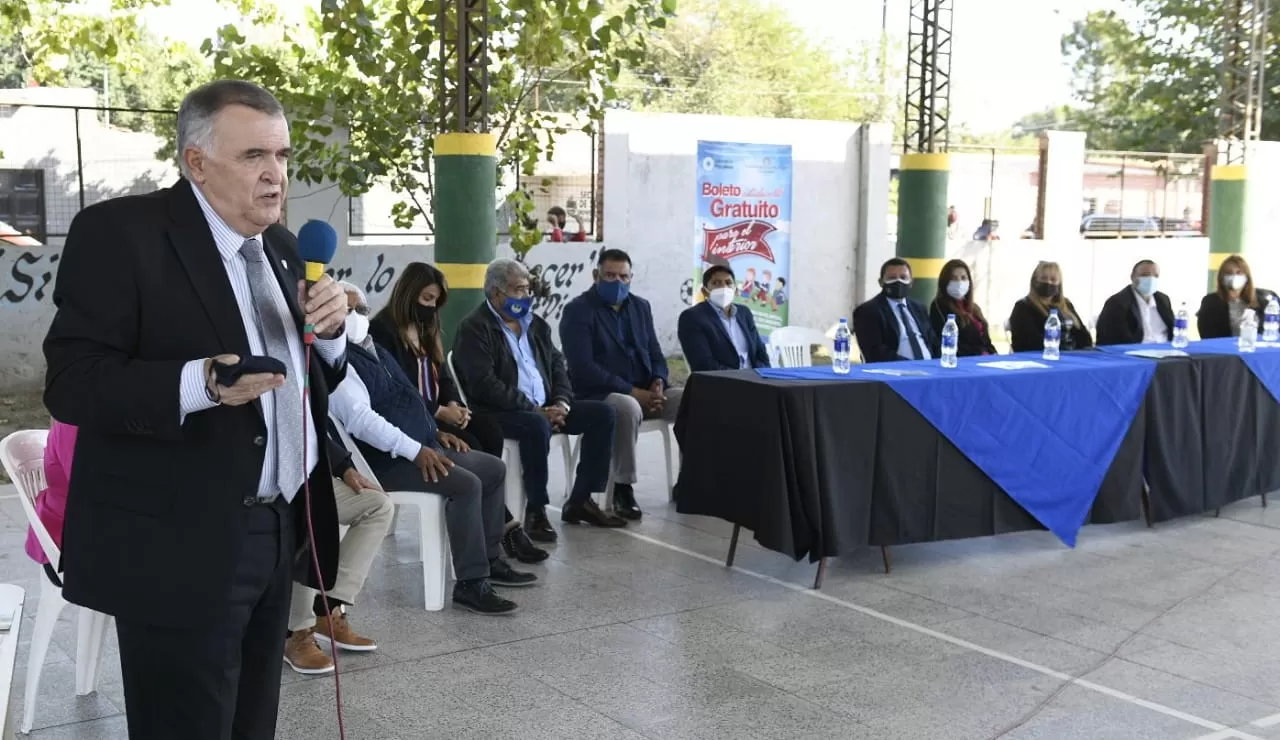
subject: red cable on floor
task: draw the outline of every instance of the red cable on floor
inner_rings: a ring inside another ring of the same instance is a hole
[[[303,445],[305,516],[310,544],[311,558],[328,626],[330,651],[334,666],[335,693],[337,718],[340,740],[346,740],[342,703],[342,695],[337,643],[333,628],[332,611],[329,604],[319,561],[314,529],[312,521],[311,494],[306,466],[309,435],[306,430],[310,417],[309,401],[310,397],[310,388],[309,375],[312,353],[312,343],[315,337],[312,329],[309,325],[304,328],[305,368],[303,382]],[[320,431],[318,424],[316,431],[318,438]]]

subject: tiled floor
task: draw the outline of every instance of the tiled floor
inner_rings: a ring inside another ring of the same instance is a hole
[[[512,592],[524,609],[511,618],[487,618],[451,611],[424,613],[413,517],[404,517],[396,536],[388,539],[352,621],[382,643],[378,653],[343,656],[346,728],[349,739],[416,740],[423,738],[759,738],[1191,740],[1280,739],[1280,505],[1264,510],[1256,498],[1223,511],[1221,518],[1195,517],[1149,530],[1137,523],[1087,529],[1072,551],[1044,532],[895,549],[893,575],[882,574],[877,550],[833,562],[821,593],[808,590],[814,569],[743,542],[735,571],[722,567],[729,529],[723,522],[679,516],[663,503],[661,444],[642,437],[642,458],[651,471],[638,488],[646,519],[626,532],[565,528],[539,588]],[[44,673],[33,739],[82,740],[125,737],[122,693],[113,638],[99,694],[74,698],[74,609],[68,609],[59,626]],[[290,740],[336,738],[332,678],[304,679],[285,669],[279,738]],[[22,553],[23,525],[16,501],[0,501],[0,580],[38,588],[38,572]],[[11,711],[20,713],[27,645],[37,604],[34,590],[28,598]]]

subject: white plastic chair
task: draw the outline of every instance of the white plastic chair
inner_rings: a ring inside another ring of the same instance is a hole
[[[650,419],[641,421],[639,429],[639,434],[652,433],[661,433],[663,438],[666,473],[666,488],[668,495],[668,502],[673,501],[674,474],[671,447],[671,424],[663,419]],[[604,496],[604,503],[603,508],[607,510],[612,509],[614,503],[613,492],[615,483],[611,467],[610,474]],[[574,442],[572,450],[572,464],[576,467],[579,457],[582,438],[578,437]],[[567,501],[571,492],[567,489],[563,500]]]
[[[507,508],[515,519],[522,522],[527,500],[523,485],[523,473],[518,441],[513,439],[505,439],[502,458],[506,468],[504,497]],[[564,499],[568,498],[572,490],[576,465],[576,441],[581,435],[553,434],[551,438],[551,447],[559,447],[565,470]],[[450,374],[454,380],[463,405],[468,404],[461,382],[452,362],[453,352],[449,351],[446,362]]]
[[[9,435],[0,442],[0,461],[19,492],[18,499],[47,559],[55,566],[60,562],[61,554],[51,535],[36,513],[35,498],[46,486],[43,463],[48,434],[47,430],[24,430]],[[29,734],[33,725],[35,707],[43,666],[56,624],[63,609],[69,603],[62,597],[62,589],[54,584],[41,569],[39,574],[41,589],[28,661],[23,710],[20,732]],[[75,691],[78,697],[96,692],[106,631],[112,617],[81,607],[78,618]]]
[[[788,326],[775,329],[771,332],[769,339],[769,347],[778,367],[786,368],[812,367],[812,346],[826,346],[828,340],[824,332],[814,328]]]
[[[448,570],[452,566],[445,513],[446,499],[441,495],[417,491],[387,491],[388,496],[396,506],[410,506],[418,509],[420,526],[420,548],[423,565],[424,603],[426,611],[441,611],[444,607]],[[339,420],[330,416],[343,444],[351,454],[353,463],[360,474],[372,482],[377,482],[376,477],[351,437]]]

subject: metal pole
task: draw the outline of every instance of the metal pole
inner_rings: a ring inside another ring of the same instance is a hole
[[[79,207],[82,211],[85,207],[84,166],[80,121],[80,108],[74,108],[77,163],[79,198]]]

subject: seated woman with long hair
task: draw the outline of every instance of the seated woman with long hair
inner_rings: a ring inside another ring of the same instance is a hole
[[[1093,346],[1092,337],[1071,301],[1065,297],[1061,268],[1057,263],[1041,261],[1032,272],[1029,294],[1015,303],[1009,320],[1012,351],[1017,352],[1042,351],[1044,344],[1044,325],[1052,309],[1057,309],[1059,318],[1063,323],[1061,349],[1085,349]],[[1072,328],[1066,329],[1069,321]]]
[[[448,301],[448,281],[439,269],[427,263],[413,262],[405,266],[392,290],[389,301],[370,321],[370,337],[393,354],[409,378],[415,380],[427,409],[435,418],[439,430],[455,436],[467,446],[502,458],[505,437],[495,420],[482,415],[477,417],[462,403],[460,391],[446,367],[441,334],[440,310]],[[507,530],[502,542],[508,556],[525,563],[537,563],[547,558],[547,553],[533,545],[525,531],[508,510],[506,514]]]
[[[1255,287],[1249,266],[1242,256],[1232,255],[1224,260],[1219,268],[1215,291],[1205,296],[1197,313],[1197,325],[1200,338],[1205,339],[1239,336],[1241,320],[1246,310],[1254,310],[1259,331],[1263,325],[1264,312],[1268,301],[1275,294],[1270,291]]]
[[[957,356],[995,355],[996,350],[989,337],[989,326],[980,308],[973,300],[973,283],[968,265],[963,260],[955,259],[946,263],[939,276],[936,296],[929,308],[929,317],[936,336],[941,337],[948,313],[954,314],[958,329]],[[934,348],[935,354],[940,354],[940,348]]]

